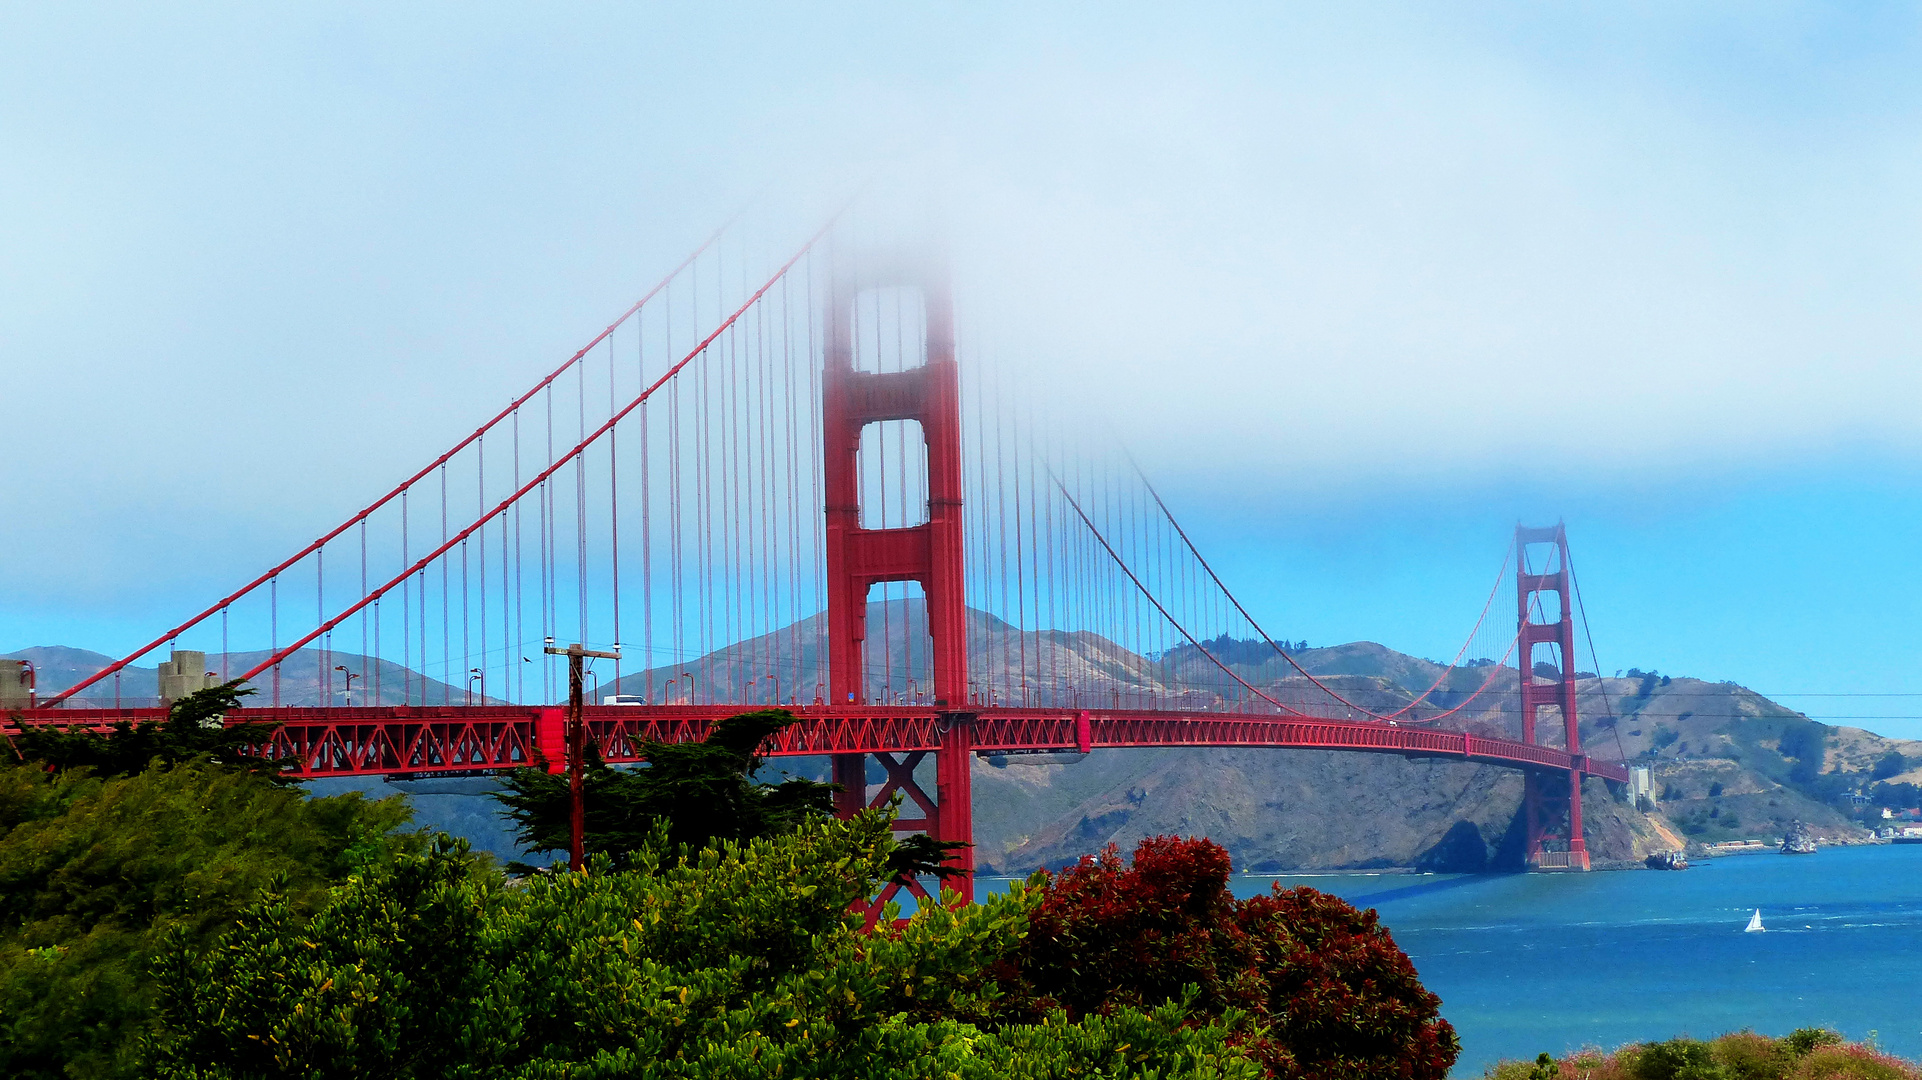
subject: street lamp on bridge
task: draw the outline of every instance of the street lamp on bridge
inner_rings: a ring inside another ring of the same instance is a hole
[[[346,665],[336,665],[334,670],[341,672],[345,675],[346,686],[343,692],[345,706],[351,707],[352,703],[351,693],[352,689],[352,682],[357,678],[362,678],[363,676],[348,669]]]

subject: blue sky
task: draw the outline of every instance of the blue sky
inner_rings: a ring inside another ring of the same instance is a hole
[[[1041,382],[1129,441],[1265,621],[1316,642],[1369,638],[1424,655],[1453,654],[1518,521],[1568,521],[1604,668],[1651,667],[1790,694],[1913,695],[1783,699],[1815,716],[1882,716],[1865,726],[1921,738],[1922,336],[1922,16],[1901,5],[1394,5],[1057,8],[986,4],[530,8],[468,4],[306,8],[9,6],[0,25],[0,352],[11,512],[1,521],[0,649],[61,642],[114,652],[301,543],[438,450],[573,348],[754,190],[817,187],[878,164],[941,177],[984,308]]]

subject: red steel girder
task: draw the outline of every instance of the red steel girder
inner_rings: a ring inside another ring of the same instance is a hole
[[[1090,710],[1086,714],[1063,710],[995,708],[972,713],[975,753],[1198,746],[1357,751],[1475,761],[1531,771],[1579,772],[1621,782],[1628,780],[1627,767],[1552,747],[1468,733],[1356,721],[1310,720],[1200,711]],[[299,775],[422,774],[522,767],[535,764],[544,724],[558,724],[559,712],[549,707],[471,706],[245,709],[229,714],[230,721],[276,723],[272,747],[297,759]],[[792,709],[800,721],[770,737],[761,752],[770,756],[933,752],[940,749],[943,731],[957,718],[930,708],[891,706],[809,706]],[[669,706],[590,706],[585,709],[588,732],[611,762],[638,761],[645,743],[702,741],[714,722],[753,706],[677,705]],[[164,717],[161,709],[56,709],[22,713],[23,724],[77,725],[104,733],[119,719],[137,721]]]

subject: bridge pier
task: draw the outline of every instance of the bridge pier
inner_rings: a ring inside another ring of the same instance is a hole
[[[964,713],[943,713],[940,749],[905,753],[841,754],[833,755],[833,781],[842,789],[835,794],[836,813],[844,819],[869,808],[884,809],[897,794],[903,797],[903,805],[895,826],[897,832],[924,832],[938,840],[962,843],[949,864],[959,863],[966,871],[949,882],[965,902],[973,902],[971,764],[973,756],[974,716]],[[918,767],[931,752],[934,758],[935,788],[931,794],[915,776]],[[881,764],[887,779],[871,793],[867,778],[868,758]],[[882,892],[876,906],[889,900],[902,887],[891,885]],[[931,898],[918,883],[906,887],[919,899]]]

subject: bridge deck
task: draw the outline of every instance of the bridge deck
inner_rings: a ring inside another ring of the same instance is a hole
[[[984,708],[976,711],[972,747],[979,754],[1191,746],[1339,750],[1473,761],[1526,770],[1564,772],[1574,767],[1605,779],[1627,782],[1627,767],[1550,747],[1460,732],[1365,722],[1206,712]],[[539,756],[559,761],[564,710],[559,707],[490,705],[245,709],[231,713],[229,720],[277,723],[273,748],[297,760],[302,775],[431,774],[528,766]],[[852,707],[792,706],[801,721],[770,738],[763,752],[775,756],[938,750],[951,717],[930,707]],[[644,743],[699,741],[718,719],[758,706],[698,705],[690,706],[588,706],[585,711],[589,732],[610,762],[639,760]],[[164,709],[62,709],[30,711],[0,725],[9,735],[21,724],[77,725],[105,731],[117,722],[160,718]]]

